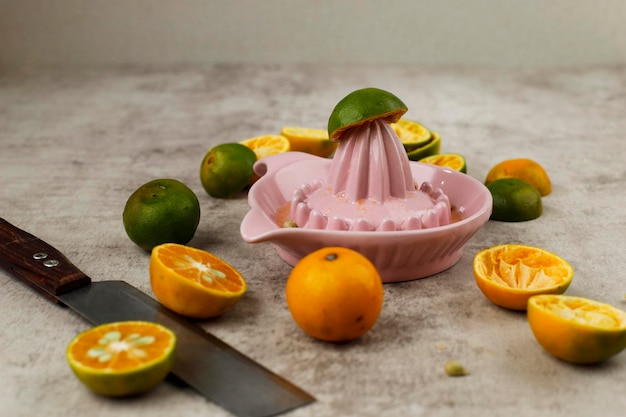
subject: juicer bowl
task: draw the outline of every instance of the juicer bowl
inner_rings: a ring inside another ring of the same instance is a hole
[[[464,245],[489,219],[492,208],[492,198],[490,192],[482,183],[466,174],[436,166],[411,161],[410,166],[413,177],[418,183],[427,181],[447,194],[454,211],[458,213],[459,219],[450,224],[426,229],[395,231],[344,231],[283,227],[277,221],[278,214],[286,210],[294,192],[302,185],[318,178],[326,179],[332,160],[298,152],[287,152],[262,158],[254,166],[255,172],[262,177],[251,187],[248,196],[249,210],[241,223],[240,230],[243,239],[249,243],[269,242],[274,245],[279,256],[290,265],[295,265],[301,258],[318,249],[330,246],[342,246],[358,251],[369,259],[377,268],[384,282],[400,282],[431,276],[451,267],[461,258]]]

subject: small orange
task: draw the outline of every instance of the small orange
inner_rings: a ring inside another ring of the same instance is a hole
[[[233,307],[245,293],[247,287],[244,279],[236,269],[221,259],[205,251],[187,246],[175,244],[163,244],[154,248],[151,255],[150,264],[150,276],[152,289],[156,297],[163,305],[179,314],[194,318],[210,318],[224,313]]]
[[[473,265],[475,279],[479,288],[488,299],[497,305],[514,310],[526,310],[528,301],[531,296],[541,294],[560,294],[566,291],[574,275],[574,271],[569,263],[557,255],[546,250],[529,246],[516,244],[504,244],[485,249],[476,254]]]
[[[353,250],[340,247],[326,247],[311,253],[300,260],[290,273],[286,287],[286,296],[288,307],[295,322],[309,335],[320,340],[336,342],[348,341],[360,337],[369,331],[375,324],[382,308],[383,298],[383,285],[377,269],[366,257]]]
[[[551,182],[549,176],[540,164],[532,160],[523,158],[513,159],[503,161],[494,166],[489,172],[485,181],[485,186],[499,179],[506,178],[515,178],[523,180],[527,182],[536,188],[543,197],[551,193]]]
[[[66,353],[66,358],[75,375],[89,388],[100,395],[113,396],[124,396],[140,394],[151,389],[160,383],[170,371],[174,363],[176,343],[176,336],[172,331],[156,323],[140,321],[127,321],[102,324],[78,335],[69,344]]]
[[[558,295],[540,295],[529,298],[528,307],[528,322],[535,337],[539,343],[546,351],[560,359],[573,363],[582,364],[588,364],[601,362],[621,352],[626,346],[626,312],[607,304],[581,297]]]

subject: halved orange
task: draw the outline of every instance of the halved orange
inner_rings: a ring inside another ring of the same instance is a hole
[[[247,286],[243,277],[235,268],[211,253],[184,245],[174,244],[163,244],[156,247],[152,250],[150,262],[150,278],[153,291],[156,297],[163,305],[179,314],[194,318],[208,318],[220,315],[231,309],[245,293]]]
[[[290,151],[291,149],[291,145],[289,139],[281,135],[264,135],[255,137],[239,142],[252,150],[253,150],[258,160],[268,156]],[[260,178],[255,172],[247,185],[250,186],[256,182]]]
[[[601,362],[621,352],[626,346],[626,312],[607,304],[581,297],[558,295],[540,295],[529,298],[527,314],[528,321],[535,338],[546,351],[562,360],[578,364],[588,364]]]
[[[291,150],[308,153],[322,157],[327,157],[331,156],[338,146],[338,142],[332,141],[329,138],[327,130],[301,127],[300,127],[286,126],[281,129],[281,134],[290,140]]]
[[[445,153],[443,154],[439,154],[428,156],[419,160],[419,162],[429,164],[435,165],[447,168],[458,171],[463,173],[467,173],[467,167],[465,158],[462,155],[454,153]]]
[[[391,124],[391,126],[394,130],[407,151],[413,150],[425,145],[432,139],[432,132],[420,123],[407,119],[401,118],[396,122]]]
[[[96,393],[108,396],[126,396],[139,394],[151,389],[160,383],[170,371],[174,362],[176,343],[176,335],[165,327],[156,323],[140,321],[127,321],[110,323],[95,327],[76,336],[69,344],[66,353],[66,357],[71,368],[80,381]]]
[[[262,135],[239,142],[248,147],[254,151],[257,157],[257,160],[267,156],[290,151],[290,141],[285,137],[281,135]]]
[[[526,310],[528,301],[531,296],[541,294],[561,294],[566,291],[572,280],[574,273],[572,266],[565,260],[556,254],[540,248],[517,244],[504,244],[484,249],[476,254],[473,263],[474,276],[478,287],[487,298],[497,305],[514,310]]]

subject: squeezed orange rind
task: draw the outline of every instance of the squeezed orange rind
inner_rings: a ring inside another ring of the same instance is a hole
[[[473,263],[474,274],[477,285],[486,298],[498,306],[514,310],[526,310],[529,298],[541,294],[561,294],[565,292],[573,279],[574,271],[571,265],[561,257],[544,249],[518,244],[503,244],[484,249],[475,255]]]
[[[539,344],[550,354],[564,361],[577,364],[592,364],[604,361],[619,353],[626,348],[626,312],[608,304],[586,298],[562,295],[539,295],[530,298],[528,302],[527,315],[529,324],[534,335]]]
[[[96,393],[105,396],[119,397],[137,395],[150,390],[162,382],[172,368],[175,361],[176,337],[173,332],[160,324],[142,321],[125,321],[104,324],[81,333],[72,340],[66,349],[66,358],[73,372],[82,383]]]

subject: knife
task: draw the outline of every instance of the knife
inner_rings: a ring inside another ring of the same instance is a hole
[[[199,393],[238,417],[266,417],[280,414],[315,401],[314,397],[241,353],[195,324],[170,311],[147,295],[123,281],[109,281],[93,282],[56,249],[43,241],[0,218],[0,266],[53,301],[68,307],[95,325],[118,321],[141,320],[160,323],[174,331],[177,337],[177,347],[176,358],[172,373]]]

